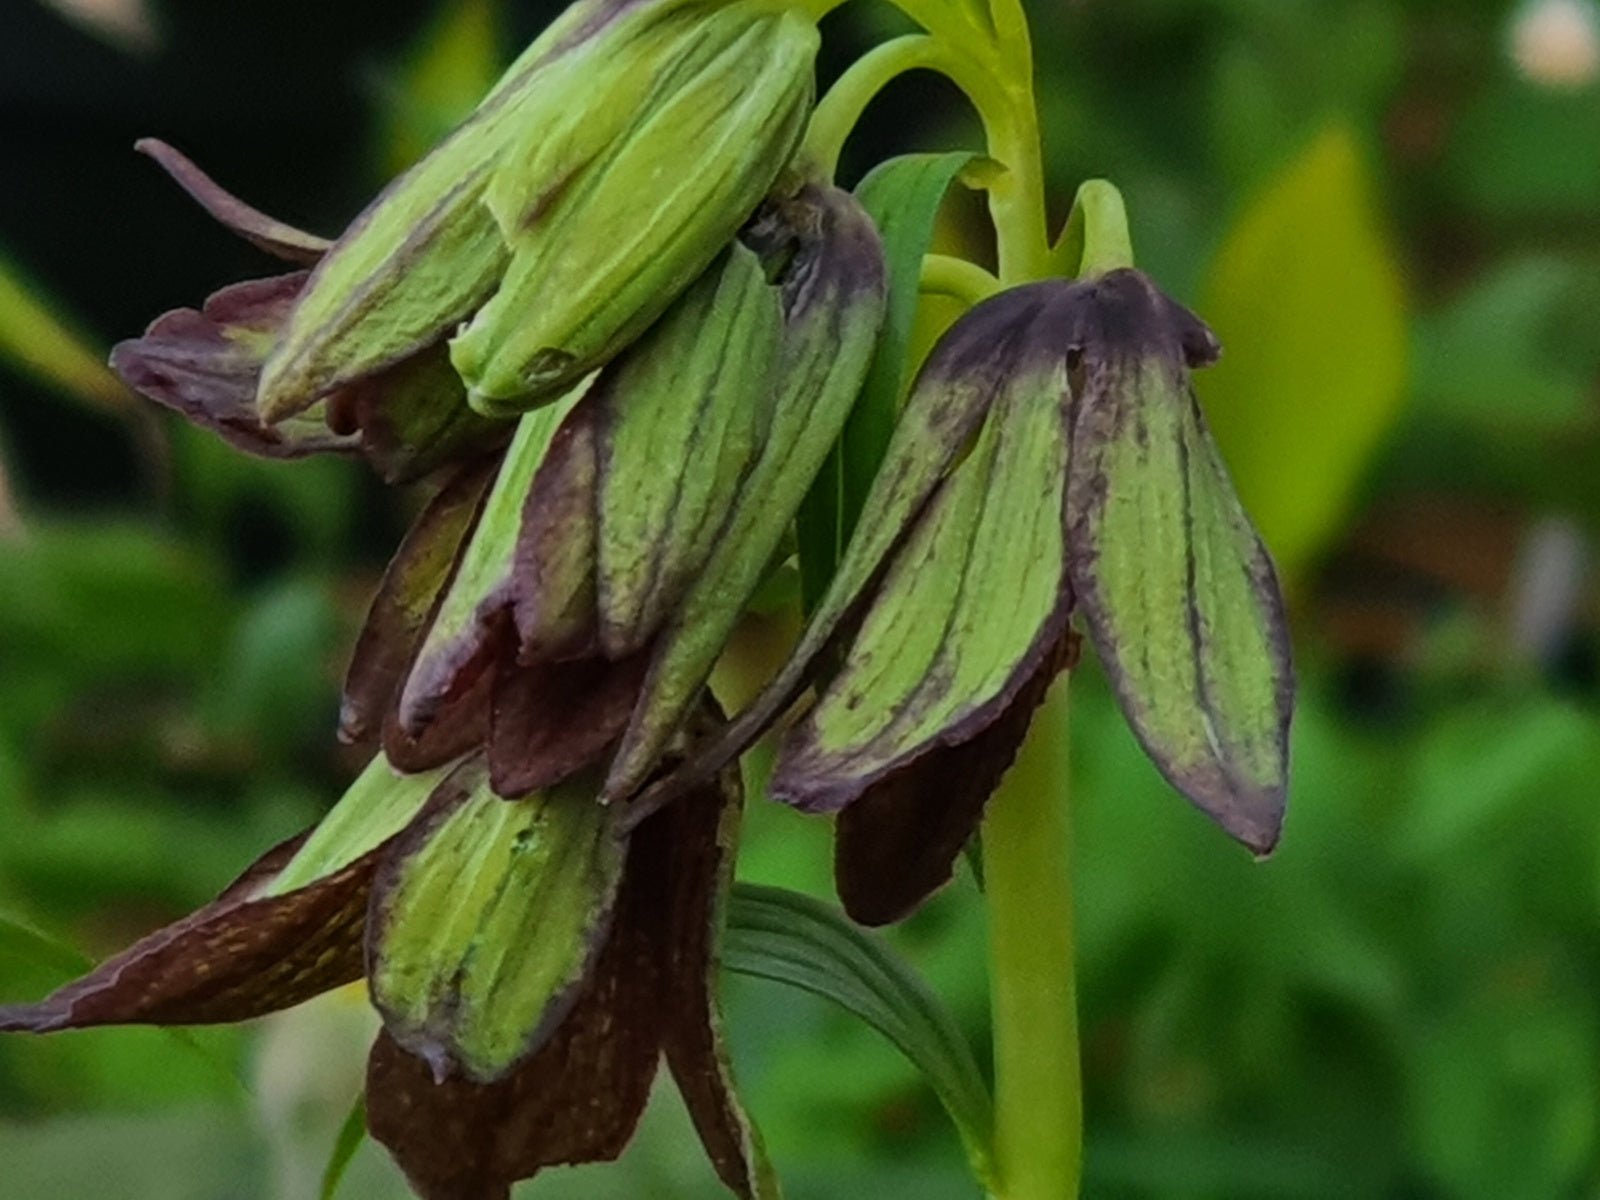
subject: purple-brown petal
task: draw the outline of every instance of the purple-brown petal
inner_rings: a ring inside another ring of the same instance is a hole
[[[597,512],[599,399],[592,396],[581,399],[559,428],[529,490],[523,508],[514,561],[513,608],[524,663],[546,662],[582,657],[594,653],[598,643]]]
[[[904,919],[952,878],[956,859],[975,834],[987,802],[1016,758],[1035,712],[1059,672],[1075,664],[1079,647],[1077,635],[1069,633],[992,724],[963,745],[939,747],[873,786],[838,817],[835,847],[836,886],[845,910],[858,923],[869,926],[887,925]]]
[[[296,838],[270,851],[215,900],[185,918],[154,933],[38,1003],[0,1008],[0,1031],[44,1032],[111,1024],[202,1024],[240,1021],[289,1007],[361,977],[365,917],[377,850],[306,887],[275,897],[260,894],[292,857],[304,838]]]
[[[503,797],[517,797],[559,784],[598,760],[624,730],[643,679],[646,658],[643,654],[618,662],[595,658],[525,667],[506,662],[499,665],[492,699],[488,755],[493,790]]]
[[[255,408],[255,390],[261,367],[305,283],[304,272],[232,285],[211,296],[200,311],[179,308],[158,318],[141,337],[120,343],[112,352],[111,366],[131,388],[215,432],[241,450],[264,457],[293,458],[324,452],[358,453],[359,438],[330,431],[319,408],[273,427],[263,424]]]
[[[473,458],[504,445],[515,429],[512,422],[482,418],[468,407],[463,385],[451,366],[442,342],[369,378],[354,383],[328,401],[346,410],[350,424],[360,432],[363,453],[384,481],[395,484],[416,480],[447,464]]]
[[[678,800],[639,827],[635,838],[668,848],[670,859],[669,931],[661,946],[666,1016],[663,1052],[711,1163],[725,1184],[744,1200],[777,1194],[767,1169],[758,1134],[738,1098],[723,1033],[723,1019],[717,996],[721,943],[742,815],[742,792],[737,768],[732,766],[707,786]]]
[[[401,722],[397,711],[391,711],[382,727],[382,749],[395,769],[408,773],[420,773],[442,766],[481,746],[488,736],[494,672],[487,667],[478,671],[459,693],[451,695],[435,709],[419,732],[409,732]]]
[[[662,1001],[656,953],[665,924],[661,912],[663,863],[648,863],[642,872],[630,855],[611,932],[574,1007],[546,1041],[505,1079],[485,1085],[458,1076],[436,1083],[431,1066],[381,1034],[369,1061],[367,1084],[368,1128],[389,1150],[424,1200],[501,1200],[515,1181],[531,1177],[544,1167],[614,1160],[628,1144],[648,1099],[661,1048]]]
[[[266,253],[283,260],[307,266],[314,266],[333,244],[328,240],[298,229],[263,213],[226,191],[180,151],[159,139],[145,138],[135,143],[135,150],[151,158],[210,215],[222,225]]]
[[[377,737],[391,711],[424,635],[441,600],[494,474],[491,463],[476,463],[457,472],[432,499],[412,525],[383,576],[359,636],[346,678],[340,717],[340,737],[348,743],[358,744]]]

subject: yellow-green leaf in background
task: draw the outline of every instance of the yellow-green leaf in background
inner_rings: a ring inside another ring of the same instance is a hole
[[[1347,519],[1356,488],[1405,402],[1408,368],[1406,304],[1400,266],[1376,199],[1374,181],[1350,128],[1338,123],[1324,130],[1251,201],[1225,239],[1204,286],[1200,310],[1227,348],[1222,362],[1199,381],[1204,408],[1240,493],[1291,589]]]
[[[469,115],[500,76],[508,61],[501,0],[446,0],[396,73],[383,142],[385,176],[397,175],[418,161]]]
[[[124,411],[129,405],[129,395],[106,365],[104,352],[85,336],[42,290],[30,282],[9,258],[0,252],[0,363],[82,402],[107,411]]]

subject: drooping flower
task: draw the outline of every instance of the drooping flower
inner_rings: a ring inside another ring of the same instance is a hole
[[[0,1010],[0,1029],[42,1032],[100,1024],[229,1022],[290,1005],[364,974],[385,1024],[369,1068],[368,1121],[425,1197],[494,1197],[545,1165],[615,1157],[627,1142],[664,1053],[720,1176],[740,1196],[772,1195],[753,1131],[732,1093],[710,984],[740,805],[735,770],[661,814],[631,814],[628,791],[606,792],[623,759],[641,787],[720,724],[707,716],[704,683],[859,392],[884,313],[884,267],[876,229],[847,193],[806,183],[776,197],[647,334],[583,385],[509,423],[509,443],[452,464],[385,572],[352,659],[340,718],[343,737],[380,750],[363,776],[313,834],[267,856],[216,901],[39,1003]],[[204,320],[209,354],[174,360],[169,318],[118,354],[122,365],[182,361],[164,385],[186,411],[248,446],[281,434],[232,405],[261,363],[250,338],[276,336],[278,307],[241,321],[223,297]],[[257,285],[268,298],[289,295],[297,282]],[[663,451],[681,456],[681,473],[659,471]],[[295,446],[295,453],[324,448],[321,433]]]
[[[733,1092],[715,997],[716,952],[741,808],[736,772],[629,833],[620,833],[615,810],[596,805],[594,783],[576,782],[511,803],[492,794],[480,754],[426,774],[400,775],[379,755],[317,830],[269,852],[212,903],[157,932],[37,1004],[0,1007],[0,1031],[49,1032],[114,1024],[205,1024],[246,1020],[296,1004],[364,976],[387,1023],[371,1052],[367,1090],[368,1124],[427,1200],[493,1200],[546,1166],[614,1159],[629,1142],[664,1054],[719,1176],[740,1197],[770,1195],[758,1141]]]
[[[1175,786],[1249,848],[1267,854],[1277,842],[1284,806],[1292,675],[1281,595],[1270,559],[1236,497],[1193,394],[1188,372],[1214,361],[1220,349],[1210,330],[1136,271],[1127,268],[1082,281],[1055,280],[1013,289],[975,307],[943,339],[919,377],[838,572],[789,662],[754,703],[677,774],[646,792],[640,811],[649,811],[742,750],[822,671],[825,650],[841,649],[839,669],[819,680],[817,700],[782,741],[770,792],[807,811],[839,813],[837,860],[841,897],[857,919],[878,924],[902,917],[949,877],[1051,679],[1076,653],[1070,617],[1079,614],[1130,724],[1157,766]]]
[[[556,398],[639,336],[709,265],[766,195],[798,143],[812,99],[817,30],[796,12],[754,0],[581,0],[522,55],[468,121],[361,213],[318,266],[262,373],[257,403],[267,422],[283,421],[339,389],[450,339],[452,360],[481,412],[519,411]]]
[[[179,309],[159,317],[142,336],[116,346],[110,364],[130,387],[215,432],[243,451],[266,457],[293,458],[320,453],[362,455],[389,482],[411,481],[455,460],[480,454],[505,442],[508,426],[473,414],[442,346],[432,347],[335,392],[282,423],[266,424],[256,408],[256,394],[264,365],[282,339],[287,323],[305,291],[307,270],[231,285],[211,296],[200,310]],[[149,138],[138,145],[172,175],[215,219],[265,252],[299,265],[318,262],[331,243],[267,216],[229,194],[174,148]]]

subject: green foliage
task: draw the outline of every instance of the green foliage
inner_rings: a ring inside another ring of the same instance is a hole
[[[1373,182],[1352,131],[1340,124],[1323,131],[1249,203],[1224,241],[1203,289],[1199,308],[1223,342],[1226,356],[1198,384],[1208,415],[1247,510],[1257,515],[1262,534],[1290,583],[1296,584],[1346,522],[1356,490],[1382,438],[1393,427],[1405,397],[1407,346],[1405,305],[1398,266],[1376,205]]]
[[[946,1013],[938,997],[877,940],[834,911],[804,895],[780,889],[745,885],[735,890],[730,906],[724,963],[734,973],[791,985],[830,1000],[869,1024],[890,1041],[921,1071],[957,1126],[979,1179],[992,1182],[991,1102],[966,1038]]]

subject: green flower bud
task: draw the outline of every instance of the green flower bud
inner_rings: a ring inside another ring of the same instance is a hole
[[[513,256],[499,291],[451,345],[452,358],[480,412],[527,406],[575,383],[640,335],[707,267],[765,196],[796,146],[811,101],[817,32],[807,19],[768,4],[742,1],[715,8],[699,4],[680,9],[600,55],[575,57],[549,78],[544,100],[518,120],[521,134],[488,185],[484,200]]]
[[[466,123],[369,206],[318,265],[278,347],[263,369],[256,401],[264,421],[278,422],[306,409],[322,397],[441,342],[466,320],[472,322],[454,345],[454,358],[487,409],[521,400],[520,409],[554,397],[640,334],[705,267],[765,195],[799,140],[811,99],[817,32],[807,20],[764,0],[589,0],[575,5],[519,59]],[[691,173],[681,168],[709,150],[717,157]]]

